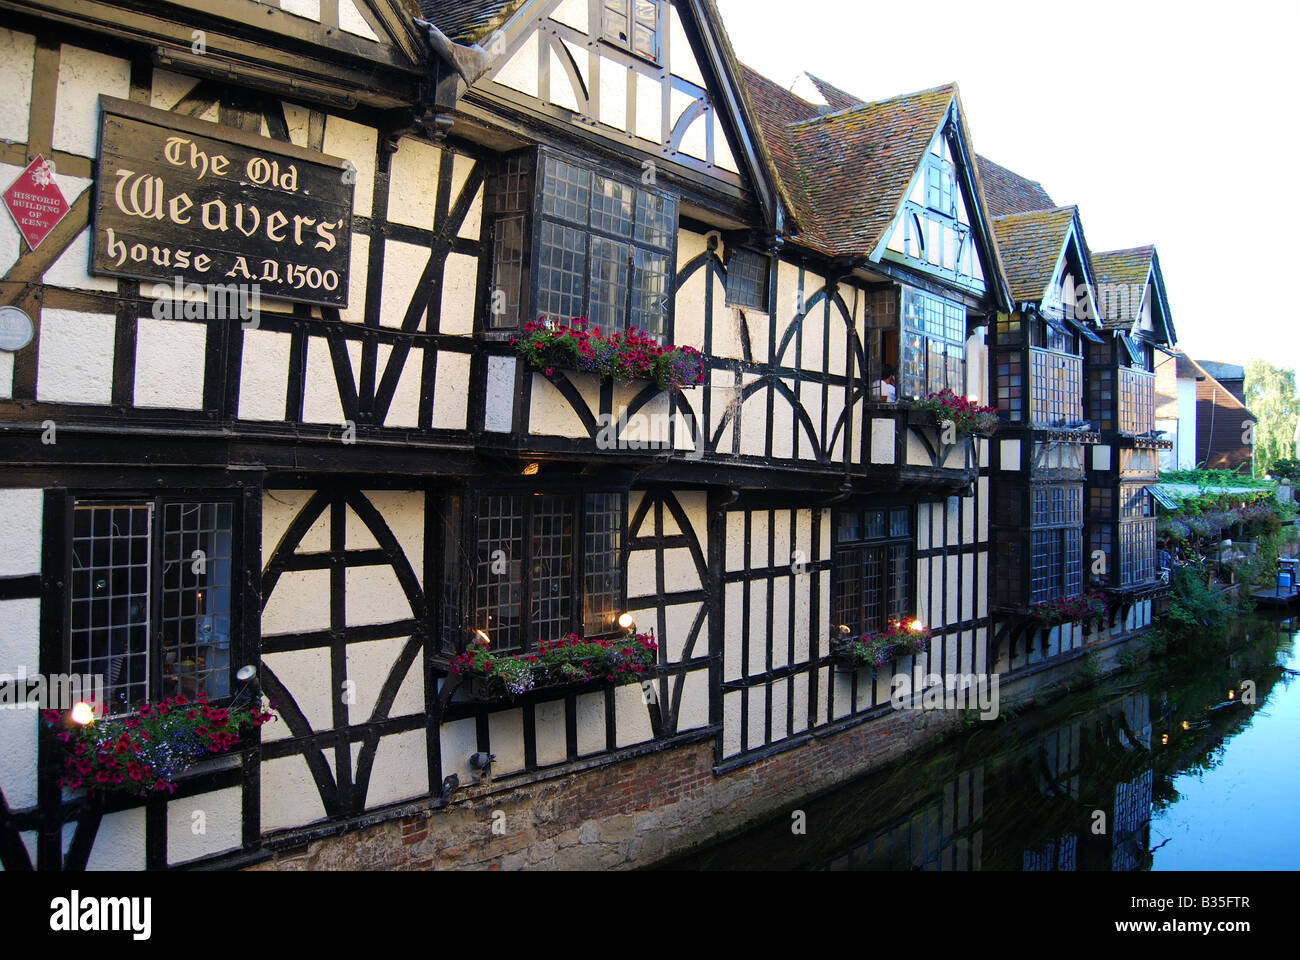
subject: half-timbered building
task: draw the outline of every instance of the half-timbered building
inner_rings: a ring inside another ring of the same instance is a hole
[[[241,690],[237,667],[254,664],[279,717],[239,751],[198,764],[172,793],[143,800],[60,787],[58,747],[28,711],[0,711],[0,861],[6,869],[161,868],[189,865],[609,865],[644,862],[699,840],[742,801],[754,816],[932,737],[942,727],[890,704],[895,673],[943,679],[1066,657],[1076,641],[1025,657],[994,645],[990,602],[1020,604],[1074,590],[1081,531],[1080,343],[1092,329],[1055,313],[1092,281],[1077,215],[1051,220],[1054,252],[1033,277],[1007,268],[955,85],[867,104],[809,77],[804,100],[738,64],[711,0],[305,0],[129,3],[112,0],[1,0],[6,68],[0,100],[0,180],[38,175],[56,184],[68,209],[39,241],[0,216],[0,299],[32,318],[32,341],[0,356],[0,669],[103,675],[112,709],[182,693],[226,702]],[[519,654],[565,636],[618,637],[628,626],[656,636],[658,660],[644,685],[564,687],[479,699],[451,662],[472,643]],[[589,322],[702,353],[702,382],[680,390],[528,364],[514,344],[540,318]],[[878,672],[835,668],[831,639],[908,617],[933,630],[929,650]],[[944,390],[1006,406],[1005,438],[953,437],[904,401]],[[1002,394],[998,370],[1019,363],[1020,389]],[[1028,389],[1049,360],[1051,391]]]
[[[1091,581],[1116,591],[1139,606],[1139,619],[1150,617],[1146,604],[1139,599],[1162,587],[1156,563],[1156,505],[1152,485],[1158,478],[1161,452],[1173,449],[1174,441],[1156,430],[1156,356],[1177,341],[1156,250],[1149,247],[1093,254],[1102,324],[1110,335],[1089,347],[1087,362],[1089,416],[1101,432],[1103,442],[1093,449],[1088,491],[1089,549],[1098,562],[1091,569]]]

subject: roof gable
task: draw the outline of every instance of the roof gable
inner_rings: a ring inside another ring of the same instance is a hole
[[[1150,311],[1156,341],[1172,344],[1177,341],[1157,254],[1154,247],[1148,246],[1092,254],[1096,278],[1098,305],[1104,328],[1135,333],[1146,310]]]
[[[786,131],[799,165],[809,173],[806,186],[818,229],[832,254],[873,257],[909,192],[915,176],[954,99],[955,86],[947,85],[874,103],[864,104],[791,124]]]
[[[781,217],[774,173],[743,91],[738,64],[712,0],[657,0],[651,6],[655,54],[634,51],[607,31],[603,5],[579,0],[423,0],[434,27],[451,38],[478,45],[475,56],[486,61],[481,75],[469,77],[468,103],[505,107],[593,143],[601,140],[621,151],[632,151],[657,164],[675,164],[690,171],[696,179],[736,196],[751,188],[772,233]]]
[[[1041,303],[1056,280],[1071,237],[1076,208],[1072,206],[1004,215],[994,218],[994,228],[1012,297],[1017,302]]]

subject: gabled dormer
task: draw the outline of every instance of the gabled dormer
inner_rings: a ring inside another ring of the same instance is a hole
[[[1096,278],[1096,289],[1099,315],[1104,328],[1152,343],[1171,346],[1177,341],[1157,254],[1153,246],[1144,246],[1136,248],[1092,254]]]
[[[1008,300],[957,88],[949,85],[872,103],[860,103],[789,125],[786,134],[804,169],[819,171],[807,185],[816,242],[833,255],[855,257],[863,267],[899,279],[909,278],[961,291],[977,302],[989,298],[990,306],[1006,306]]]
[[[992,342],[995,391],[1003,417],[1011,424],[1023,424],[1040,429],[1075,429],[1083,424],[1083,384],[1082,357],[1084,342],[1100,343],[1090,261],[1077,209],[1071,206],[1004,215],[993,222],[1014,305],[1012,312],[999,315]]]
[[[426,18],[458,47],[452,52],[478,61],[482,68],[456,106],[456,124],[473,138],[476,123],[501,135],[502,115],[517,117],[520,124],[503,132],[528,140],[556,135],[585,142],[610,157],[624,156],[651,179],[666,169],[734,200],[753,195],[770,226],[776,226],[776,196],[740,90],[739,69],[711,0],[533,0],[471,4],[449,0],[427,0],[423,5]]]

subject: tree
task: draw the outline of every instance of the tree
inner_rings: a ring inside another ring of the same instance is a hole
[[[1293,457],[1295,453],[1295,440],[1300,413],[1300,399],[1297,395],[1296,370],[1280,368],[1261,360],[1253,360],[1245,365],[1245,405],[1255,417],[1254,437],[1255,467],[1256,475],[1260,476],[1270,473],[1276,461]]]

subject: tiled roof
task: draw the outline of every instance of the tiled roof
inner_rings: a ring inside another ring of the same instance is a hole
[[[1211,376],[1220,382],[1240,380],[1244,380],[1245,375],[1243,366],[1211,361],[1197,361],[1200,367]]]
[[[1076,207],[1071,206],[999,216],[994,219],[993,226],[1007,280],[1014,300],[1038,303],[1042,300],[1047,286],[1052,279],[1071,225],[1076,215]]]
[[[811,74],[807,74],[808,78],[816,87],[833,111],[843,110],[864,103],[862,99],[844,91]]]
[[[1052,209],[1057,206],[1038,182],[1032,181],[981,156],[976,157],[989,213],[994,217],[1040,210]]]
[[[475,43],[487,38],[510,19],[528,0],[418,0],[423,17],[431,22],[453,41],[464,43]]]
[[[757,125],[772,160],[779,186],[802,234],[801,241],[819,248],[825,243],[817,232],[815,215],[805,185],[805,178],[787,132],[788,125],[820,115],[818,107],[799,98],[749,67],[740,64],[742,82]]]
[[[870,256],[895,216],[913,178],[956,93],[956,86],[949,85],[864,105],[789,124],[785,131],[800,168],[805,172],[805,187],[816,226],[814,232],[823,244],[821,251],[831,255]]]
[[[1109,330],[1128,330],[1137,318],[1151,271],[1155,250],[1151,245],[1131,249],[1093,253],[1092,258],[1098,290],[1098,308],[1102,313],[1103,326]],[[1125,296],[1114,295],[1122,287],[1132,292]],[[1125,304],[1129,309],[1120,311]]]

